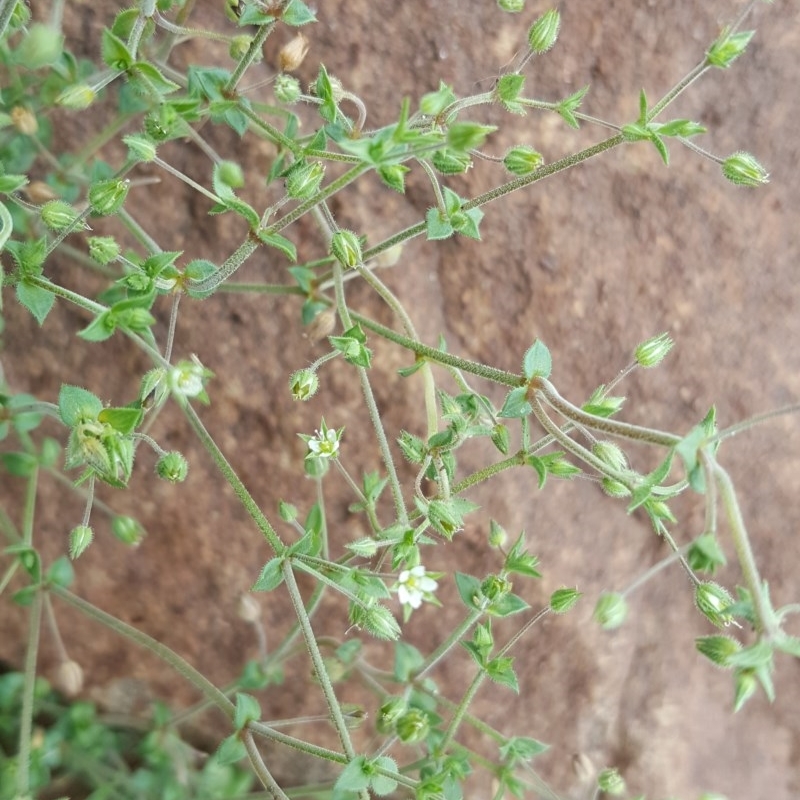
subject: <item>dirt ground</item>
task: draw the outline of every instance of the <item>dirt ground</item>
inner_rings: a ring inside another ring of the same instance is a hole
[[[533,338],[542,338],[554,356],[553,382],[575,403],[615,376],[639,341],[665,330],[677,343],[665,366],[628,379],[625,419],[684,433],[715,403],[722,426],[800,399],[800,240],[796,216],[800,204],[799,9],[789,0],[756,9],[757,34],[746,55],[729,70],[709,74],[676,103],[673,116],[695,119],[710,129],[697,143],[723,157],[739,149],[751,151],[771,171],[771,184],[754,192],[727,184],[715,165],[674,144],[669,169],[646,144],[623,148],[485,207],[484,240],[410,241],[398,266],[382,274],[411,314],[423,340],[434,344],[441,333],[454,353],[515,371]],[[582,606],[566,617],[549,618],[516,652],[522,699],[499,687],[486,687],[473,709],[505,732],[533,736],[552,745],[535,766],[566,797],[580,797],[573,754],[622,770],[632,794],[691,800],[712,789],[733,800],[790,800],[800,795],[800,663],[778,661],[774,704],[759,696],[733,717],[731,681],[694,652],[694,637],[712,632],[693,608],[690,587],[676,567],[661,573],[631,597],[632,615],[621,631],[604,634],[590,622],[592,606],[600,591],[621,590],[667,553],[644,521],[588,483],[551,483],[540,493],[531,474],[516,473],[472,495],[482,510],[440,558],[466,573],[487,570],[486,520],[496,518],[510,531],[526,530],[545,577],[524,596],[536,608],[560,585],[576,586],[586,594]],[[191,461],[190,479],[177,489],[155,481],[144,456],[129,493],[101,492],[119,513],[136,513],[150,535],[131,553],[104,532],[77,565],[77,592],[174,648],[211,679],[223,685],[255,654],[255,640],[236,615],[238,598],[253,582],[269,553],[177,413],[167,410],[152,431],[164,446],[181,449]],[[304,446],[295,433],[314,430],[322,413],[331,426],[344,426],[353,467],[379,468],[359,447],[360,393],[342,374],[324,373],[321,394],[303,407],[293,404],[285,387],[289,375],[324,352],[301,334],[296,301],[219,294],[202,304],[184,303],[175,346],[179,354],[195,353],[217,374],[202,418],[262,507],[272,516],[279,498],[307,505],[313,490],[299,479]],[[404,95],[416,101],[443,80],[461,94],[485,90],[522,45],[528,23],[547,7],[531,1],[522,17],[499,14],[494,0],[349,0],[319,0],[302,79],[312,80],[320,62],[367,102],[372,127],[390,122]],[[554,50],[528,68],[528,89],[553,101],[591,84],[583,111],[620,124],[636,117],[640,87],[656,100],[695,64],[741,3],[682,0],[591,4],[563,1],[561,39]],[[724,444],[720,457],[735,479],[761,566],[777,606],[800,600],[800,419],[780,418]],[[12,387],[54,400],[61,382],[80,382],[113,404],[131,401],[128,375],[147,366],[122,337],[87,348],[73,336],[87,322],[80,313],[59,305],[41,330],[10,301],[1,362]],[[96,697],[135,685],[180,704],[197,699],[158,663],[60,606],[61,633]],[[163,248],[220,262],[240,236],[173,180],[165,179],[139,214]],[[420,219],[433,200],[422,175],[413,172],[404,198],[364,180],[332,204],[338,220],[375,240]],[[375,363],[376,394],[392,439],[403,428],[421,434],[420,383],[395,376],[408,357],[377,343]],[[604,135],[591,127],[574,133],[553,114],[507,119],[488,149],[500,155],[510,143],[531,143],[550,161]],[[37,540],[54,558],[81,511],[64,488],[52,483],[37,517]],[[323,706],[302,674],[262,698],[270,717]],[[409,624],[410,639],[428,652],[460,616],[453,609],[424,608]],[[254,140],[216,135],[214,147],[234,149],[255,177],[247,183],[255,197],[270,154]],[[111,4],[76,4],[69,22],[73,36],[97,43]],[[327,503],[340,543],[363,533],[349,515],[347,487],[332,480]],[[0,623],[0,657],[19,664],[23,653],[22,619],[5,608]],[[289,627],[291,611],[271,596],[260,597],[270,642]],[[694,498],[681,506],[677,536],[685,541],[702,532],[702,506]],[[451,183],[463,195],[490,187],[497,167],[479,163],[468,177]],[[388,313],[363,286],[348,288],[351,305],[390,325]],[[208,174],[206,157],[187,146],[170,154],[189,174]],[[442,687],[466,687],[465,662],[454,662],[435,675]],[[288,231],[305,259],[320,255],[311,227]],[[342,638],[347,623],[332,606],[318,621],[321,631]],[[279,268],[264,256],[241,280],[277,279]],[[92,132],[85,117],[64,127],[64,139]],[[79,274],[65,258],[53,268],[67,283]],[[46,637],[41,660],[44,675],[53,667],[54,649]],[[290,757],[275,752],[280,774],[297,771]],[[738,572],[728,568],[721,580],[735,586]]]

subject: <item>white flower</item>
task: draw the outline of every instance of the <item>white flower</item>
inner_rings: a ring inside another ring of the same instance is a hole
[[[409,606],[413,609],[418,609],[427,595],[435,591],[438,587],[437,581],[426,575],[426,567],[419,565],[409,570],[403,570],[398,577],[398,597],[402,605]]]
[[[322,419],[321,429],[315,432],[315,437],[305,437],[310,451],[307,457],[324,459],[336,457],[339,447],[339,440],[343,429],[337,430],[328,428]]]

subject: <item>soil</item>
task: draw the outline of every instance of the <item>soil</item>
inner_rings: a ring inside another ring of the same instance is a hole
[[[732,187],[714,164],[673,143],[668,169],[647,143],[620,148],[522,192],[486,205],[481,243],[460,236],[443,242],[410,241],[396,266],[380,274],[410,312],[422,340],[434,344],[443,334],[452,353],[514,371],[537,336],[551,348],[554,384],[577,404],[617,375],[640,340],[669,330],[677,345],[662,368],[636,373],[624,382],[625,420],[688,432],[714,404],[722,427],[800,398],[800,242],[795,210],[800,206],[799,9],[789,0],[756,7],[754,41],[735,66],[706,75],[678,100],[671,115],[701,121],[710,130],[696,141],[720,156],[747,149],[769,168],[772,181],[758,191]],[[435,551],[429,565],[481,575],[497,566],[487,544],[488,519],[497,519],[514,535],[523,529],[542,563],[543,580],[519,590],[535,609],[559,586],[577,586],[585,595],[573,613],[546,619],[515,651],[520,697],[497,685],[483,688],[472,710],[506,732],[532,736],[552,745],[535,763],[542,777],[567,797],[587,796],[574,760],[621,769],[634,796],[692,798],[712,789],[733,800],[800,797],[800,661],[778,659],[774,704],[759,695],[733,716],[731,680],[695,652],[694,638],[714,632],[693,607],[691,587],[675,565],[632,593],[630,619],[618,632],[602,632],[590,619],[599,592],[623,589],[669,553],[639,513],[629,514],[591,482],[550,482],[540,492],[532,474],[517,472],[474,492],[481,509],[452,543]],[[150,432],[165,448],[182,450],[192,464],[188,482],[174,488],[152,478],[152,459],[142,454],[130,493],[101,489],[101,500],[141,520],[149,534],[135,552],[124,549],[97,514],[97,540],[76,565],[76,592],[173,648],[220,686],[231,680],[257,652],[253,631],[236,615],[240,595],[251,586],[270,552],[176,411],[167,408]],[[357,380],[343,370],[323,369],[321,392],[306,405],[291,402],[287,377],[325,352],[302,332],[297,300],[220,293],[204,303],[183,303],[175,347],[179,357],[195,353],[216,374],[201,418],[270,518],[280,498],[307,509],[315,496],[311,482],[301,480],[304,446],[295,433],[313,431],[321,419],[344,429],[343,456],[353,473],[376,468]],[[492,1],[319,0],[316,25],[304,29],[312,48],[298,75],[311,82],[320,62],[368,104],[368,127],[390,123],[403,96],[416,102],[444,80],[461,95],[487,89],[522,46],[527,26],[545,7],[535,2],[521,16],[502,15]],[[582,111],[620,124],[636,118],[640,88],[654,101],[693,67],[741,3],[609,2],[598,4],[561,2],[562,33],[555,49],[526,68],[529,91],[550,101],[592,85]],[[761,568],[777,607],[800,599],[800,426],[793,416],[778,418],[724,443],[719,456],[736,482]],[[55,401],[60,384],[79,382],[113,405],[131,401],[130,377],[148,369],[144,357],[120,336],[89,348],[74,337],[87,321],[83,314],[59,303],[42,328],[8,301],[2,364],[11,387]],[[85,669],[88,693],[112,706],[160,697],[180,706],[198,698],[157,661],[59,604],[58,625],[70,653]],[[226,219],[207,217],[208,205],[171,178],[164,177],[145,203],[137,199],[137,218],[164,248],[221,263],[244,233]],[[411,172],[405,197],[393,194],[368,177],[333,201],[338,222],[376,240],[419,220],[434,201],[421,171]],[[372,378],[391,442],[402,429],[424,433],[420,380],[396,376],[411,360],[398,349],[376,342]],[[591,125],[573,132],[554,114],[501,117],[502,130],[486,146],[494,155],[524,141],[552,160],[604,135]],[[35,533],[49,559],[64,552],[67,531],[80,518],[80,505],[62,484],[45,479]],[[295,674],[261,696],[266,717],[325,710],[301,658]],[[244,164],[251,198],[263,198],[263,181],[273,153],[254,139],[208,129],[212,146]],[[456,604],[421,609],[406,627],[409,639],[428,653],[461,618]],[[347,508],[353,497],[334,475],[325,486],[332,537],[341,544],[367,532]],[[69,35],[94,48],[112,9],[81,3],[69,10]],[[25,650],[24,618],[5,607],[0,625],[0,658],[20,664]],[[292,614],[283,597],[258,595],[269,645],[290,627]],[[207,182],[211,167],[205,154],[183,142],[164,151],[177,167]],[[457,702],[472,675],[469,661],[455,659],[434,675],[443,693]],[[687,542],[703,530],[701,497],[677,505],[676,539]],[[469,197],[496,182],[497,165],[478,162],[469,175],[448,183]],[[244,267],[240,280],[283,280],[284,261],[264,254]],[[365,286],[348,286],[351,306],[389,325],[391,316]],[[85,114],[65,117],[57,132],[66,146],[95,132],[98,121]],[[352,637],[340,607],[332,603],[314,620],[321,635]],[[302,259],[318,257],[323,248],[311,225],[288,229]],[[309,774],[291,755],[276,750],[267,760],[289,782]],[[53,278],[70,285],[84,274],[65,258],[52,262]],[[40,660],[43,674],[53,676],[56,646],[45,635]],[[487,452],[477,448],[465,454],[463,468],[480,464]],[[734,587],[739,573],[731,566],[718,579]],[[272,64],[284,32],[266,48]],[[1,493],[12,501],[20,486],[7,483]],[[220,3],[201,11],[216,24]],[[187,62],[198,55],[184,44],[177,51]],[[481,386],[498,404],[503,393]],[[516,630],[501,624],[498,640]]]

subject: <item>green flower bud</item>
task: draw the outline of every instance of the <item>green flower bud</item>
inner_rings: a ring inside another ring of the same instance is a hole
[[[374,556],[378,549],[378,544],[372,539],[368,537],[365,537],[346,544],[346,548],[355,554],[363,558],[370,558]]]
[[[89,252],[90,257],[101,265],[107,264],[115,260],[120,255],[120,248],[115,239],[110,236],[96,236],[88,238]]]
[[[481,584],[481,591],[484,597],[493,602],[499,600],[510,592],[512,588],[512,583],[508,580],[496,575],[489,575]]]
[[[741,650],[741,646],[739,642],[728,636],[716,635],[712,636],[698,637],[695,641],[696,649],[713,663],[719,667],[729,667],[729,660],[733,655]]]
[[[359,238],[354,232],[347,230],[338,230],[333,235],[330,242],[329,251],[339,262],[344,268],[353,268],[363,263],[363,258],[361,246]]]
[[[318,191],[320,185],[324,175],[325,167],[319,162],[310,163],[302,161],[293,165],[286,176],[286,189],[288,196],[294,199],[306,199]]]
[[[186,479],[188,472],[188,463],[186,459],[180,452],[173,451],[166,454],[159,459],[156,465],[156,472],[159,477],[172,483],[177,483],[182,482]]]
[[[645,341],[638,345],[634,352],[634,358],[638,365],[645,368],[649,368],[658,365],[674,346],[674,342],[666,332]]]
[[[628,608],[627,603],[623,595],[619,593],[603,593],[597,601],[593,614],[594,619],[606,630],[610,630],[619,627],[624,621],[627,615]]]
[[[87,525],[78,525],[71,530],[69,536],[69,554],[71,559],[75,560],[86,550],[93,540],[94,534],[92,528]]]
[[[244,175],[241,166],[235,162],[226,160],[219,163],[216,175],[219,180],[227,186],[235,189],[244,186]]]
[[[552,593],[549,605],[552,612],[558,614],[562,614],[567,612],[575,605],[582,594],[577,589],[563,588]]]
[[[89,204],[95,216],[106,216],[115,214],[122,206],[126,198],[131,183],[127,180],[112,179],[97,182],[90,186],[88,194]]]
[[[621,448],[612,442],[606,440],[596,442],[592,448],[592,453],[601,461],[616,471],[624,471],[627,467],[627,460],[625,455]]]
[[[125,544],[133,546],[138,546],[141,542],[146,534],[146,532],[141,524],[135,518],[120,515],[113,518],[112,523],[112,532],[115,537]]]
[[[350,621],[357,627],[362,628],[376,638],[395,641],[400,635],[400,628],[394,617],[388,609],[375,602],[368,603],[352,603],[350,607]]]
[[[60,58],[63,48],[64,37],[57,29],[49,25],[41,23],[34,23],[28,30],[27,34],[18,47],[14,55],[17,63],[27,69],[37,69],[54,64]]]
[[[725,588],[714,582],[702,582],[695,588],[695,602],[697,607],[711,623],[718,627],[725,627],[733,621],[732,615],[725,613],[726,609],[734,604],[734,599]]]
[[[630,490],[622,483],[610,478],[604,477],[601,481],[602,490],[611,497],[618,498],[628,497],[630,494]]]
[[[736,152],[723,161],[722,170],[723,174],[726,179],[737,185],[751,187],[755,187],[769,182],[769,176],[766,171],[753,156],[745,152]]]
[[[508,538],[507,533],[504,528],[492,519],[490,523],[489,543],[491,547],[498,548],[503,547],[506,543]]]
[[[524,8],[525,0],[497,0],[499,8],[504,11],[511,13],[516,13],[521,12]]]
[[[530,174],[538,168],[543,162],[543,155],[531,147],[525,145],[512,147],[506,154],[503,160],[503,164],[508,171],[515,175],[522,176]]]
[[[72,110],[84,110],[90,106],[96,98],[96,92],[88,84],[77,84],[66,89],[59,94],[55,100],[56,104]]]
[[[309,369],[304,369],[296,372],[291,376],[289,384],[291,393],[294,400],[298,400],[305,401],[311,398],[317,391],[319,387],[319,380],[316,372]]]
[[[613,796],[618,796],[624,794],[626,790],[625,781],[619,773],[617,769],[613,768],[609,768],[602,771],[599,775],[597,781],[599,790]]]
[[[540,54],[544,53],[554,45],[557,39],[561,22],[559,11],[551,9],[534,22],[529,31],[528,36],[528,43],[530,48],[533,53]]]
[[[379,732],[386,734],[392,733],[397,722],[405,712],[407,707],[406,702],[402,697],[391,697],[384,702],[380,707],[376,722],[376,726]]]
[[[753,669],[743,669],[736,671],[734,678],[735,687],[734,706],[734,711],[739,711],[747,701],[756,691],[758,687],[758,679]]]
[[[131,160],[141,162],[151,162],[156,156],[156,143],[146,135],[138,134],[123,137],[124,142],[128,148],[128,156]]]
[[[726,69],[744,52],[755,31],[742,31],[732,34],[725,28],[706,53],[706,63],[711,66]]]
[[[46,203],[42,206],[40,211],[42,220],[51,230],[58,232],[62,231],[72,226],[79,217],[79,213],[69,204],[60,200],[53,200]]]
[[[416,708],[412,708],[400,717],[395,724],[395,729],[400,740],[406,744],[413,744],[423,741],[427,736],[430,730],[430,721],[426,712]]]
[[[238,62],[248,51],[252,42],[252,37],[244,34],[233,37],[229,46],[229,54],[230,58]]]
[[[437,171],[443,174],[460,174],[465,172],[472,167],[472,160],[468,153],[461,152],[448,148],[447,149],[436,151],[431,158],[432,164]]]
[[[302,94],[300,82],[294,77],[286,74],[282,74],[275,77],[274,88],[274,93],[277,100],[282,103],[291,104],[296,103]]]
[[[479,623],[475,629],[473,637],[473,642],[476,647],[487,654],[489,653],[494,645],[494,641],[490,625],[485,623]]]

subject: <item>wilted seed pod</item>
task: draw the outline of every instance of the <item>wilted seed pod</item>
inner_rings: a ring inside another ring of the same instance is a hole
[[[15,106],[12,110],[10,115],[13,126],[19,132],[26,135],[31,136],[35,135],[38,130],[38,122],[34,113],[22,106]]]
[[[307,38],[302,33],[298,33],[295,37],[282,47],[279,53],[279,67],[282,72],[290,72],[295,70],[300,66],[308,52],[309,48],[309,43]]]
[[[83,688],[84,682],[84,677],[82,668],[78,663],[70,659],[61,662],[58,667],[55,677],[54,684],[57,689],[68,698],[72,698],[78,695]]]
[[[316,315],[307,327],[306,336],[313,342],[319,341],[327,337],[333,332],[336,322],[336,313],[331,307],[322,311]]]
[[[52,200],[57,199],[57,195],[53,188],[43,181],[33,181],[24,187],[25,194],[30,201],[35,204],[40,205]]]
[[[277,100],[282,103],[291,104],[296,102],[300,97],[302,93],[300,82],[292,76],[283,74],[276,77],[274,85],[274,93]]]
[[[252,41],[252,37],[244,34],[233,37],[229,46],[229,56],[233,59],[239,61],[248,51]]]
[[[237,611],[239,618],[249,623],[257,623],[261,618],[261,608],[258,602],[250,593],[240,595],[240,597]]]
[[[55,102],[59,105],[72,110],[83,110],[89,107],[94,101],[96,97],[96,93],[88,84],[79,84],[68,88],[59,94]]]

